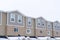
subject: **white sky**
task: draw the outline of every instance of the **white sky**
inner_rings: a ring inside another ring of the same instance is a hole
[[[10,11],[17,10],[23,13],[24,15],[36,18],[38,17],[42,17],[41,16],[47,20],[50,21],[56,21],[56,20],[60,21],[60,0],[0,0],[0,10],[5,11]]]

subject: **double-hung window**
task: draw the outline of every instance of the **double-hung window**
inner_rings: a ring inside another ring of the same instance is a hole
[[[27,25],[30,26],[32,25],[32,19],[31,18],[27,18]]]
[[[40,19],[37,19],[37,26],[40,27],[41,23],[40,24]]]
[[[17,22],[21,24],[22,24],[22,18],[24,18],[20,15],[18,15],[18,17]]]
[[[11,12],[10,17],[10,22],[15,22],[15,14],[12,14]]]

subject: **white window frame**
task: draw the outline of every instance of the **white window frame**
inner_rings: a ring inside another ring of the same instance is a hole
[[[52,29],[52,23],[51,22],[47,22],[47,27],[48,29]]]
[[[40,23],[40,19],[37,19],[36,23],[37,23],[37,26],[39,26],[42,24]],[[38,25],[39,22],[40,24],[40,25]]]
[[[10,22],[15,22],[15,14],[11,13],[10,16]],[[11,21],[11,18],[14,18],[14,21]]]
[[[44,27],[45,26],[44,21],[41,21],[41,26]],[[43,24],[44,24],[44,25],[43,26]]]
[[[20,25],[21,23],[22,25],[23,17],[22,15],[18,15],[17,21]],[[21,22],[18,21],[21,20]]]
[[[28,17],[27,20],[27,26],[32,26],[32,18]],[[31,22],[30,24],[28,23]]]
[[[26,34],[29,34],[31,33],[31,30],[32,29],[26,29]],[[28,33],[27,30],[30,30],[30,32]]]
[[[49,37],[51,33],[51,32],[49,30],[47,33]]]

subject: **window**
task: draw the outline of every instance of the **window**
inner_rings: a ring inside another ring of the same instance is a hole
[[[31,18],[27,18],[27,22],[28,26],[31,26],[32,24],[32,19]]]
[[[28,28],[26,31],[27,34],[30,34],[31,32],[30,28],[29,30]]]
[[[28,23],[31,24],[31,22]]]
[[[44,24],[41,25],[44,26]]]
[[[55,27],[56,29],[56,26]]]
[[[51,25],[48,25],[48,28],[51,28]]]
[[[40,23],[37,24],[40,25]]]
[[[48,35],[50,35],[50,31],[48,31]]]
[[[42,26],[44,26],[44,22],[42,20],[41,22]]]
[[[15,22],[15,14],[10,14],[10,22]]]
[[[48,28],[51,28],[51,25],[48,24]]]
[[[50,25],[47,26],[50,27]]]
[[[42,33],[42,31],[39,32]]]
[[[14,32],[18,32],[18,28],[14,28]]]
[[[40,26],[40,19],[37,19],[37,25]]]
[[[18,21],[17,19],[18,23],[22,24],[22,18],[24,18],[20,15],[18,15]]]
[[[55,33],[58,34],[58,32]]]

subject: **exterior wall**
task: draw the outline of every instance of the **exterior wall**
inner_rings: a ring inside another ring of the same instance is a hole
[[[11,12],[7,12],[7,25],[19,25],[23,26],[24,25],[24,15],[23,15],[17,11],[13,11]],[[22,19],[22,21],[23,19],[22,24],[19,24],[17,21],[18,15],[21,15],[23,17]],[[10,22],[10,18],[11,16],[9,15],[14,14],[15,14],[15,22]]]
[[[0,27],[0,36],[6,36],[6,32],[5,34],[6,30],[5,32],[6,24],[6,13],[5,12],[1,12],[0,15],[1,18],[0,19],[1,24]]]
[[[57,21],[56,20],[53,24],[53,36],[56,37],[60,37],[60,23]]]
[[[24,35],[29,36],[34,36],[34,18],[28,17],[26,17],[26,26],[25,30],[26,34]],[[30,33],[27,32],[27,30],[30,30]],[[29,21],[31,25],[27,25],[29,24]],[[28,21],[28,19],[29,19],[29,20]]]
[[[36,36],[45,37],[46,35],[46,29],[41,29],[43,28],[39,29],[36,29]],[[42,33],[39,32],[42,31]]]
[[[8,12],[7,17],[7,35],[10,36],[18,36],[18,34],[21,35],[23,35],[24,37],[25,33],[25,19],[24,15],[23,15],[17,11],[12,11],[14,12]],[[17,21],[17,17],[18,15],[22,15],[22,20],[23,20],[22,24],[18,24]],[[10,22],[10,15],[11,13],[16,15],[15,18],[15,22]],[[14,28],[17,27],[18,28],[18,32],[14,32]]]
[[[10,36],[18,36],[19,33],[21,36],[25,36],[25,28],[24,28],[20,26],[8,26],[7,29],[7,35]],[[14,28],[18,28],[18,32],[14,32]]]
[[[52,29],[53,27],[52,22],[48,21],[47,22],[47,35],[45,36],[49,36],[52,37]]]
[[[40,18],[37,18],[36,21],[36,36],[46,36],[46,23],[45,18],[44,20],[41,16]]]
[[[54,37],[60,37],[60,23],[58,21],[55,21],[55,22],[46,21],[44,18],[40,17],[35,19],[36,18],[27,17],[23,15],[20,12],[17,11],[11,11],[11,12],[0,12],[0,36],[18,36],[18,34],[22,36],[50,36],[51,37],[51,36],[54,36]],[[15,22],[10,22],[10,17],[11,17],[10,14],[15,14]],[[17,22],[18,15],[21,15],[22,16],[22,23],[19,23]],[[18,30],[17,32],[14,31],[14,28],[17,28]],[[27,31],[29,31],[27,32]],[[28,33],[28,32],[30,32]],[[30,31],[29,30],[30,30]]]

